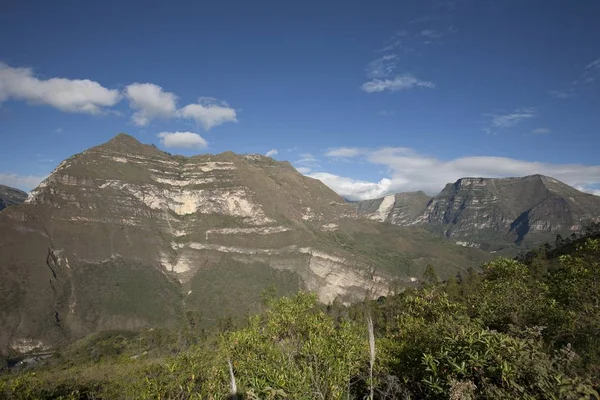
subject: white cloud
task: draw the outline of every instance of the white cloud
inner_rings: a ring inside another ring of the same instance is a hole
[[[343,197],[350,200],[360,200],[377,198],[382,197],[390,192],[391,184],[391,180],[386,178],[377,183],[352,179],[353,178],[344,177],[324,172],[315,172],[307,175],[310,177],[320,180]]]
[[[536,117],[536,109],[531,107],[526,108],[521,108],[507,114],[485,114],[485,116],[489,118],[489,124],[484,128],[484,132],[496,134],[497,130],[506,129],[514,126],[524,120],[529,119]]]
[[[165,92],[162,87],[151,83],[134,83],[127,86],[125,90],[125,94],[129,101],[132,109],[137,110],[132,117],[132,121],[139,126],[145,126],[153,119],[158,117],[163,118],[171,118],[175,116],[177,108],[176,106],[177,98],[175,94],[169,92]]]
[[[368,64],[366,69],[366,73],[369,78],[384,78],[392,74],[397,64],[397,60],[398,56],[394,54],[387,54],[377,59],[372,61]]]
[[[536,110],[533,108],[521,108],[523,109],[518,109],[513,112],[508,114],[498,115],[491,115],[491,126],[495,128],[506,128],[511,127],[526,119],[532,118],[536,116]]]
[[[425,29],[420,32],[421,36],[431,39],[438,39],[442,37],[443,35],[442,33],[432,29]]]
[[[96,114],[101,113],[106,108],[115,105],[120,99],[119,91],[105,88],[97,82],[86,79],[51,78],[44,80],[35,77],[31,68],[14,68],[0,62],[0,103],[8,99],[23,100],[33,104],[39,104],[48,105],[63,111]]]
[[[600,189],[590,188],[592,187],[576,186],[578,185],[574,186],[577,190],[598,196],[600,196]]]
[[[551,132],[550,129],[546,128],[537,128],[532,131],[533,134],[547,134]]]
[[[107,109],[117,104],[123,96],[128,99],[130,107],[134,112],[131,118],[134,124],[140,126],[145,126],[156,118],[185,118],[194,120],[208,130],[215,126],[228,122],[237,122],[237,111],[226,104],[210,97],[200,97],[197,103],[189,104],[178,110],[177,103],[178,97],[173,93],[164,91],[163,87],[150,83],[134,83],[127,86],[122,93],[115,89],[107,89],[97,82],[86,79],[82,80],[78,79],[54,78],[45,80],[35,77],[31,68],[14,68],[0,62],[0,104],[8,99],[23,100],[33,104],[42,104],[51,106],[63,111],[96,114],[107,112],[119,115],[118,111]]]
[[[550,90],[548,93],[554,97],[558,98],[563,99],[569,98],[575,95],[575,92],[573,88],[570,88],[566,90]]]
[[[296,170],[302,174],[307,174],[312,171],[312,169],[308,167],[297,167]]]
[[[362,89],[368,93],[388,91],[394,91],[405,90],[417,87],[435,88],[435,84],[431,82],[420,80],[409,74],[397,75],[394,79],[377,79],[367,82],[362,85]]]
[[[413,50],[409,45],[413,41],[409,32],[405,31],[396,31],[390,38],[385,41],[384,47],[378,50],[378,52],[390,52],[398,50],[401,50],[405,53],[409,52]]]
[[[169,148],[177,148],[200,149],[206,148],[208,145],[207,141],[198,134],[190,132],[162,132],[157,135],[161,140],[164,147]]]
[[[581,89],[581,85],[591,85],[595,83],[600,77],[600,58],[592,61],[585,66],[579,77],[570,83],[566,90],[550,90],[548,93],[554,97],[564,99],[572,97]]]
[[[184,107],[180,110],[178,112],[181,117],[193,119],[199,124],[203,126],[205,130],[209,130],[213,127],[228,122],[237,122],[237,114],[235,109],[231,108],[225,102],[218,102],[212,98],[199,98],[199,104],[190,104]]]
[[[304,153],[300,154],[301,158],[293,162],[295,168],[301,173],[306,174],[319,166],[319,160],[314,157],[311,153]]]
[[[264,154],[268,157],[271,157],[276,155],[278,154],[278,150],[276,149],[272,149],[270,150]]]
[[[237,117],[236,110],[228,106],[226,102],[222,102],[210,97],[200,97],[197,103],[189,104],[179,109],[177,107],[177,102],[178,98],[174,93],[166,92],[160,86],[149,83],[135,83],[126,87],[126,95],[130,102],[130,108],[137,110],[132,117],[132,121],[139,126],[146,126],[153,118],[183,118],[195,120],[198,124],[202,125],[205,130],[209,130],[213,127],[228,122],[237,122]]]
[[[557,164],[525,161],[508,158],[483,156],[458,158],[453,160],[446,161],[420,154],[408,148],[401,147],[397,148],[383,148],[372,150],[365,150],[361,156],[363,160],[371,164],[385,166],[389,176],[377,182],[363,181],[319,171],[313,172],[309,176],[319,179],[341,195],[352,200],[359,200],[379,197],[392,193],[421,190],[431,195],[437,194],[446,184],[463,177],[504,177],[540,174],[550,176],[573,186],[588,188],[600,185],[600,165],[590,166],[575,164]]]
[[[21,189],[27,191],[28,191],[38,186],[40,182],[44,180],[47,176],[20,175],[12,173],[0,173],[0,184]]]
[[[362,152],[362,150],[358,148],[341,147],[339,148],[332,149],[325,153],[325,155],[329,157],[342,158],[354,157],[358,155]]]
[[[319,160],[314,157],[311,153],[304,153],[300,154],[300,158],[299,160],[295,161],[295,164],[315,164],[319,162]]]
[[[596,79],[600,77],[600,58],[599,58],[586,65],[581,80],[585,83],[592,84]]]

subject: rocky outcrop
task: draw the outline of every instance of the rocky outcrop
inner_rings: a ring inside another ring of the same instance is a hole
[[[0,210],[12,205],[21,204],[25,201],[27,197],[27,193],[24,192],[18,189],[3,185],[0,184]]]
[[[486,178],[462,178],[452,184],[448,184],[439,194],[428,201],[420,203],[423,208],[417,212],[418,204],[411,213],[404,213],[402,218],[397,217],[396,207],[381,210],[389,197],[359,205],[359,210],[367,209],[371,218],[405,226],[423,226],[432,231],[452,239],[459,245],[492,249],[511,243],[533,243],[551,239],[558,233],[568,235],[575,231],[579,231],[588,223],[600,221],[600,197],[581,192],[553,178],[540,175],[534,175],[521,178],[490,179]],[[379,210],[373,211],[367,208],[378,202],[381,206]]]
[[[330,302],[337,298],[344,302],[389,293],[391,281],[411,285],[427,262],[438,265],[442,275],[474,265],[478,259],[457,246],[443,246],[431,239],[431,257],[423,259],[429,236],[419,230],[418,239],[399,227],[391,231],[375,222],[358,220],[356,210],[319,181],[301,175],[288,163],[257,155],[237,155],[231,152],[190,157],[172,156],[152,146],[142,144],[130,136],[121,134],[104,144],[87,150],[64,161],[29,195],[25,204],[7,209],[0,214],[0,318],[0,346],[30,341],[46,346],[69,340],[99,329],[137,329],[150,326],[167,326],[180,323],[186,309],[192,309],[216,319],[220,313],[239,313],[249,311],[258,304],[261,291],[272,284],[280,288],[282,294],[303,289],[316,292],[322,302]],[[417,247],[419,256],[402,255],[399,249]]]
[[[359,213],[367,213],[370,219],[382,222],[387,222],[398,225],[410,225],[423,211],[432,198],[421,191],[416,192],[409,192],[390,195],[380,199],[367,200],[356,203]]]

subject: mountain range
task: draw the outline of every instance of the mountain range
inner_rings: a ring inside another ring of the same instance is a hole
[[[204,324],[213,324],[225,316],[240,316],[258,310],[261,293],[273,285],[281,295],[303,290],[315,291],[322,302],[350,302],[370,296],[385,295],[402,287],[415,286],[427,265],[432,264],[443,279],[489,259],[489,253],[451,243],[420,227],[402,227],[370,220],[321,182],[298,173],[290,164],[259,155],[238,155],[230,152],[189,157],[171,155],[122,133],[107,142],[64,160],[29,196],[24,204],[10,206],[0,213],[0,348],[22,351],[68,342],[98,330],[177,326],[190,311],[197,314]]]
[[[558,233],[575,231],[600,217],[600,198],[580,192],[552,178],[540,176],[500,179],[464,178],[446,186],[439,195],[431,197],[422,192],[396,194],[380,199],[349,203],[319,181],[300,174],[291,164],[256,154],[240,155],[229,152],[188,157],[172,155],[121,133],[109,141],[64,160],[28,197],[22,192],[2,188],[4,203],[12,205],[0,213],[0,349],[22,351],[65,343],[99,330],[178,326],[191,311],[207,326],[227,316],[238,317],[258,310],[262,291],[274,286],[281,296],[302,290],[315,291],[322,302],[350,302],[415,286],[428,265],[432,265],[443,279],[489,260],[492,252],[543,240]]]
[[[579,191],[553,178],[540,175],[533,175],[520,178],[463,178],[447,185],[438,195],[431,197],[422,192],[403,193],[374,200],[369,200],[356,203],[358,211],[374,220],[402,226],[420,226],[449,239],[460,245],[493,251],[514,249],[516,245],[532,246],[547,241],[553,241],[557,234],[567,236],[580,231],[588,224],[600,221],[600,197]]]
[[[0,210],[12,205],[19,204],[23,203],[27,197],[27,193],[24,192],[18,189],[3,185],[0,184]]]

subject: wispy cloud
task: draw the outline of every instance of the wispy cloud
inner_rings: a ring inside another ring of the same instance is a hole
[[[48,176],[21,175],[13,173],[4,173],[0,172],[0,184],[17,188],[22,190],[29,191],[38,186],[40,182],[44,180]]]
[[[577,186],[578,185],[574,186],[577,190],[587,193],[592,194],[596,196],[600,196],[600,189],[591,187],[587,187]]]
[[[512,127],[524,120],[529,119],[536,117],[536,109],[531,107],[527,108],[523,108],[517,109],[511,113],[503,114],[485,114],[485,116],[489,118],[489,122],[488,126],[484,128],[484,131],[488,133],[496,133],[498,130],[505,129]]]
[[[353,147],[341,147],[339,148],[335,148],[330,150],[325,153],[325,155],[329,157],[340,158],[345,158],[354,157],[362,153],[362,149],[357,148]]]
[[[279,153],[277,149],[272,149],[268,151],[267,151],[265,155],[268,157],[272,157],[278,154]]]
[[[413,26],[411,30],[400,30],[396,32],[388,39],[384,43],[383,47],[376,52],[384,54],[368,63],[365,69],[366,75],[369,80],[361,86],[362,90],[369,93],[388,91],[392,92],[397,91],[420,87],[434,88],[435,84],[430,81],[417,78],[413,74],[406,72],[401,72],[402,68],[401,62],[407,57],[407,54],[428,44],[435,42],[439,43],[441,38],[446,34],[445,30],[422,27],[418,30]],[[411,24],[421,23],[438,19],[431,17],[427,17],[417,20],[411,21]],[[455,30],[448,30],[452,34]]]
[[[319,167],[319,160],[310,153],[301,153],[299,159],[293,162],[294,167],[301,173],[306,174],[315,169]]]
[[[366,73],[369,78],[384,78],[390,76],[396,68],[398,56],[394,54],[388,54],[376,59],[369,63],[366,69]]]
[[[435,84],[433,82],[421,80],[410,74],[406,74],[400,75],[392,79],[377,79],[367,82],[362,85],[363,90],[369,93],[388,91],[394,92],[396,91],[405,90],[417,87],[435,88]]]
[[[21,100],[34,104],[47,105],[66,112],[97,114],[104,112],[108,108],[119,102],[121,96],[118,90],[105,88],[100,83],[87,79],[74,79],[60,78],[40,79],[35,76],[31,68],[15,68],[0,62],[0,103],[8,99]]]
[[[580,79],[583,83],[590,84],[595,82],[600,76],[600,57],[587,65],[586,66]]]
[[[419,24],[435,22],[445,19],[444,18],[443,16],[430,14],[429,15],[425,15],[421,17],[415,18],[409,21],[410,24]]]
[[[600,79],[600,58],[598,58],[585,65],[578,78],[571,82],[565,89],[557,90],[549,90],[548,92],[551,96],[563,99],[566,99],[572,97],[584,86],[593,84]]]
[[[420,35],[426,38],[431,39],[438,39],[442,37],[443,37],[443,33],[440,32],[432,29],[425,29],[420,32]]]
[[[575,95],[575,91],[574,88],[569,88],[565,90],[552,90],[548,91],[549,94],[554,97],[564,99],[569,98]]]
[[[533,130],[532,133],[538,135],[547,134],[551,132],[551,130],[547,128],[537,128]]]
[[[315,164],[319,162],[319,160],[314,157],[311,153],[304,153],[300,154],[301,158],[294,162],[297,164]]]
[[[166,148],[175,148],[198,149],[202,149],[208,147],[208,142],[203,138],[199,134],[191,132],[160,132],[157,136],[161,141],[162,145]]]
[[[383,47],[378,50],[378,52],[383,53],[387,53],[400,51],[406,53],[415,50],[410,46],[411,38],[411,34],[405,30],[401,30],[396,32],[389,38],[385,41]]]
[[[311,172],[313,170],[309,167],[296,167],[296,170],[302,174],[307,174]]]
[[[385,167],[388,172],[388,176],[376,182],[364,181],[329,173],[325,171],[316,171],[307,175],[322,181],[345,198],[358,200],[381,197],[393,193],[422,190],[432,195],[436,194],[448,183],[463,177],[505,177],[541,174],[553,177],[571,185],[591,191],[600,184],[600,165],[590,166],[578,164],[558,164],[527,161],[501,157],[481,156],[456,158],[448,161],[425,155],[403,146],[364,150],[355,156],[368,163]]]

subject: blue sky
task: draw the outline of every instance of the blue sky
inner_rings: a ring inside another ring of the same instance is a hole
[[[600,193],[600,24],[600,3],[593,0],[464,1],[209,2],[183,1],[164,2],[68,1],[20,1],[3,7],[0,22],[0,182],[30,190],[63,159],[123,132],[172,152],[187,155],[227,151],[270,154],[278,160],[289,160],[303,173],[319,179],[349,199],[376,198],[392,192],[423,190],[433,194],[461,176],[517,176],[539,173],[551,175],[583,190]]]

